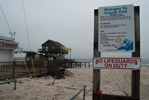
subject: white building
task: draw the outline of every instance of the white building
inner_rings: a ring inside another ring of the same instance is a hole
[[[12,38],[7,37],[3,36],[0,36],[0,62],[11,61],[15,60],[14,59],[14,51],[18,46],[18,42],[14,41],[14,39]]]

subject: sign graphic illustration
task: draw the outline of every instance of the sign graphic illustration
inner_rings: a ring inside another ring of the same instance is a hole
[[[126,51],[133,50],[133,41],[126,39],[124,39],[120,45],[119,43],[117,50],[119,50],[117,51],[122,50]]]

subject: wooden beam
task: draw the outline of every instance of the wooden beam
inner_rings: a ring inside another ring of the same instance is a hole
[[[94,49],[94,55],[93,53],[94,57],[100,57],[101,55],[100,51],[99,53],[98,50],[98,9],[95,9],[94,12],[94,46],[93,51]],[[93,93],[99,93],[100,89],[100,69],[93,69]],[[97,100],[97,97],[95,96],[94,95],[92,99],[94,100]]]
[[[136,52],[132,53],[132,57],[140,57],[140,10],[139,6],[136,6],[134,9],[134,11],[135,15],[134,13],[135,19],[135,51]],[[131,95],[132,97],[136,97],[138,99],[136,100],[140,100],[140,70],[132,70],[132,76],[131,91]]]

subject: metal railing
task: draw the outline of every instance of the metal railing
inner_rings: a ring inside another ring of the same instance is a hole
[[[82,89],[71,98],[70,100],[74,100],[83,90],[83,100],[85,100],[85,96],[86,86],[85,84]]]
[[[10,81],[6,81],[0,82],[0,85],[5,84],[7,84],[8,82],[8,84],[12,82],[14,82],[14,90],[16,90],[16,82],[18,81],[14,80],[8,80]]]

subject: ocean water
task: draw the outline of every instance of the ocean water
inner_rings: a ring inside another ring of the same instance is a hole
[[[149,68],[149,59],[141,59],[141,68]]]
[[[149,59],[141,59],[141,68],[149,68]],[[92,58],[88,58],[84,59],[80,58],[76,58],[78,59],[74,59],[77,61],[82,62],[90,62],[92,67]]]

